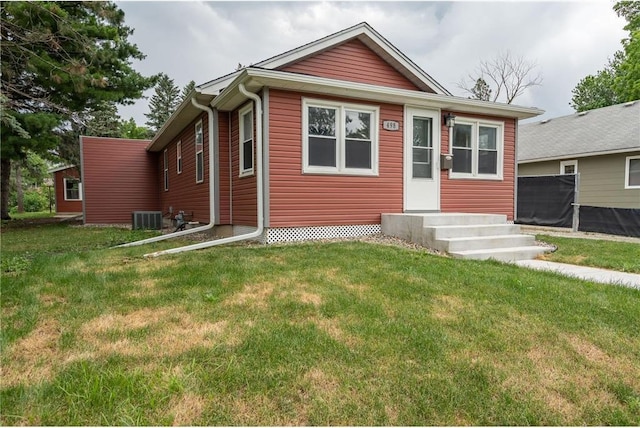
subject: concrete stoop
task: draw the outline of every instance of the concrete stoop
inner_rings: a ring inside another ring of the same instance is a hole
[[[382,214],[381,228],[383,234],[393,236],[413,242],[432,249],[449,253],[452,257],[472,259],[494,259],[502,261],[531,260],[549,249],[536,245],[534,236],[520,233],[520,225],[508,224],[506,215],[482,214],[450,213],[404,213],[402,214]]]

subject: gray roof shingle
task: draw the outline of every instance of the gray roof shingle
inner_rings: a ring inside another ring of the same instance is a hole
[[[632,102],[620,104],[537,122],[519,125],[518,130],[518,161],[528,161],[577,156],[581,157],[602,154],[609,152],[622,152],[626,150],[640,150],[640,100]]]

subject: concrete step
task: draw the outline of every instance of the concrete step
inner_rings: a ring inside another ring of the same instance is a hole
[[[444,226],[448,225],[452,226],[459,225],[470,225],[493,224],[505,224],[507,220],[506,215],[490,214],[475,214],[453,213],[424,213],[422,214],[413,214],[423,217],[423,227],[436,226]]]
[[[535,242],[535,237],[531,235],[513,234],[508,235],[498,235],[474,237],[466,237],[442,239],[437,241],[438,247],[443,249],[448,252],[472,250],[489,249],[513,247],[522,247],[533,246]]]
[[[477,225],[444,226],[426,227],[424,228],[427,233],[431,234],[435,240],[440,240],[444,239],[474,237],[485,236],[512,235],[519,234],[520,230],[519,225],[511,224],[481,224]]]
[[[511,261],[533,259],[547,250],[545,247],[533,246],[526,246],[522,247],[501,248],[493,249],[484,249],[474,250],[456,251],[448,253],[453,257],[458,258],[482,260],[493,259],[500,261],[510,262]]]

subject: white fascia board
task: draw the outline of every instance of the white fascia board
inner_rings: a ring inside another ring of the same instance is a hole
[[[61,171],[72,168],[75,168],[75,165],[60,165],[62,166],[52,167],[52,168],[47,170],[48,173],[53,173]]]
[[[568,154],[542,158],[530,159],[522,160],[518,160],[517,163],[522,164],[537,163],[542,162],[562,160],[570,160],[580,158],[619,154],[636,152],[640,151],[640,148],[636,147],[631,147],[629,148],[594,152],[575,154]]]
[[[258,63],[254,66],[270,69],[274,69],[314,54],[351,39],[364,35],[379,46],[394,60],[425,84],[439,94],[448,95],[452,94],[419,67],[399,50],[374,30],[367,23],[362,23],[357,25],[310,43]]]
[[[365,84],[278,71],[250,68],[246,68],[229,87],[229,91],[225,91],[213,101],[222,108],[224,103],[231,95],[231,89],[241,81],[254,80],[264,86],[290,90],[312,92],[373,101],[379,101],[405,105],[410,104],[419,107],[429,107],[469,113],[503,116],[521,119],[531,118],[543,114],[543,110],[533,107],[525,107],[508,104],[483,101],[445,95]]]
[[[234,72],[210,81],[196,87],[196,88],[199,93],[210,95],[217,95],[231,82],[240,74],[242,70],[239,70]]]

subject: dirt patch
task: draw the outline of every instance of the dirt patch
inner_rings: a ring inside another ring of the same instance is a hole
[[[65,298],[60,296],[54,295],[48,295],[46,294],[39,297],[42,304],[46,307],[49,307],[60,304],[64,304],[67,302]]]
[[[211,346],[222,341],[227,324],[226,320],[215,323],[196,321],[186,312],[178,308],[163,308],[156,310],[145,309],[126,314],[109,314],[101,316],[84,324],[80,330],[81,337],[90,348],[91,353],[99,355],[107,355],[113,353],[132,356],[175,356],[199,346]]]
[[[196,425],[197,422],[206,408],[206,402],[205,398],[199,395],[189,393],[184,395],[177,399],[171,400],[169,413],[174,415],[173,426],[191,426]]]
[[[252,308],[259,308],[263,309],[267,307],[269,297],[273,294],[274,288],[273,284],[266,282],[261,282],[261,283],[245,285],[242,291],[234,294],[225,300],[225,305],[242,306],[248,306]]]
[[[61,335],[61,327],[56,320],[47,319],[39,323],[30,334],[14,343],[5,350],[6,362],[1,368],[0,384],[4,388],[22,384],[31,385],[51,378],[53,367],[56,361],[60,360],[59,351],[57,346]]]
[[[338,379],[325,373],[324,371],[319,368],[313,368],[304,374],[303,380],[308,383],[311,389],[325,396],[328,394],[332,395],[337,393],[340,384]]]

